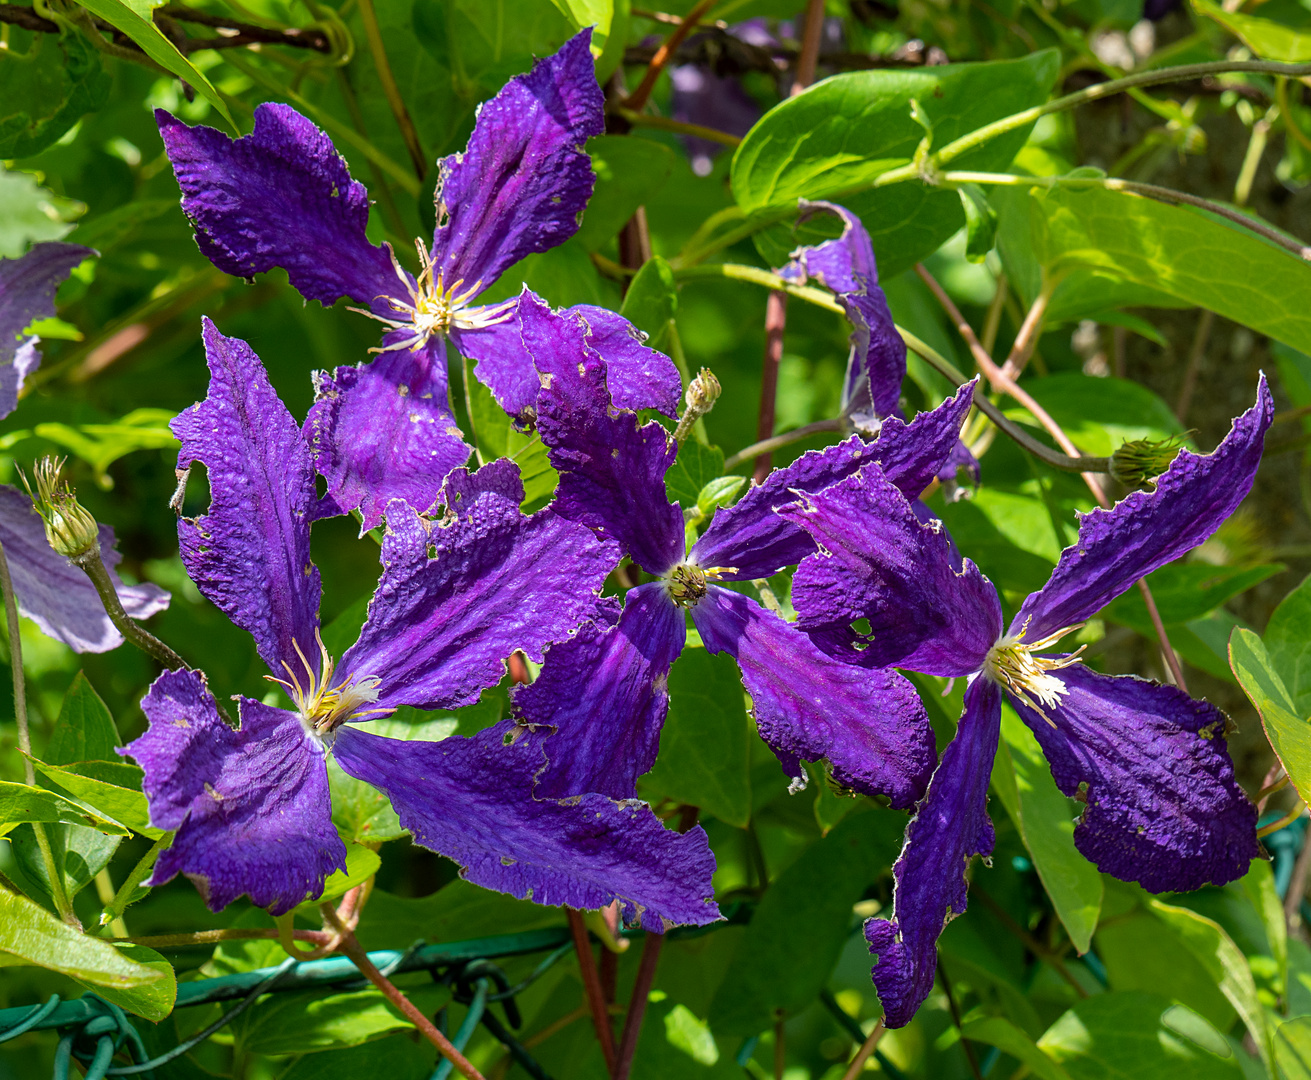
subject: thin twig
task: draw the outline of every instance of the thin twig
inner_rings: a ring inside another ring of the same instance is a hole
[[[615,1066],[615,1050],[608,1012],[600,983],[598,970],[595,962],[582,913],[568,907],[566,911],[578,959],[581,978],[587,1003],[591,1012],[597,1036],[608,1073],[613,1074]]]
[[[228,940],[243,940],[278,939],[281,933],[276,929],[253,929],[225,928],[214,930],[175,934],[112,938],[107,940],[143,945],[154,948],[177,948],[200,945],[207,945]],[[331,935],[323,931],[296,929],[291,932],[295,940],[319,944],[327,943]]]
[[[1142,578],[1136,583],[1154,629],[1157,635],[1161,653],[1173,682],[1181,690],[1188,694],[1188,689],[1179,659],[1169,639],[1167,632],[1151,591],[1146,579]],[[1104,509],[1108,503],[1103,502]]]
[[[772,290],[768,295],[765,318],[765,348],[763,356],[757,439],[761,442],[772,437],[774,425],[778,374],[783,351],[786,316],[787,293]],[[766,451],[758,453],[753,477],[757,483],[762,483],[769,473],[771,466],[771,454]]]
[[[825,0],[808,0],[805,15],[803,35],[796,68],[795,80],[790,92],[790,96],[796,96],[814,82],[825,15]]]
[[[962,1032],[962,1024],[960,1011],[953,992],[949,978],[940,958],[937,966],[939,978],[945,993],[954,1025],[960,1037],[959,1041],[975,1080],[984,1080],[971,1042],[965,1038]]]
[[[359,970],[393,1005],[397,1007],[458,1071],[469,1080],[485,1080],[481,1073],[415,1005],[376,968],[349,928],[341,921],[330,903],[324,903],[319,906],[325,922],[333,927],[333,931],[341,935],[340,951],[349,957]]]
[[[642,112],[663,69],[681,44],[702,18],[715,4],[718,0],[700,0],[672,31],[653,56],[637,89],[622,104],[633,112]]]
[[[865,1063],[874,1052],[885,1030],[884,1022],[881,1017],[877,1022],[851,1062],[847,1070],[843,1075],[842,1080],[855,1080],[864,1068]]]
[[[733,149],[740,145],[742,141],[740,137],[706,126],[672,119],[661,116],[639,113],[628,107],[621,105],[610,109],[611,113],[620,117],[632,126],[644,126],[717,143]]]
[[[1185,422],[1192,400],[1201,363],[1206,351],[1207,342],[1214,320],[1214,312],[1204,308],[1199,319],[1189,354],[1181,387],[1174,411],[1181,423]]]
[[[1079,997],[1086,998],[1089,994],[1068,969],[1059,955],[1041,942],[1009,915],[1001,905],[982,888],[970,888],[970,896],[979,900],[998,920],[1006,930],[1014,936],[1036,957],[1047,964],[1068,984],[1073,988]]]
[[[1020,377],[1034,351],[1056,283],[1054,279],[1046,279],[1018,331],[1008,358],[1000,369],[1012,382]]]
[[[97,591],[104,609],[112,622],[126,640],[153,657],[169,670],[189,669],[187,663],[168,646],[146,630],[128,616],[122,605],[108,571],[105,567],[98,546],[71,561],[84,571]]]
[[[419,180],[423,180],[427,172],[427,162],[415,127],[391,70],[372,0],[357,0],[357,7],[364,27],[376,73],[395,119]]]
[[[1263,838],[1288,826],[1298,819],[1306,809],[1305,805],[1299,800],[1296,806],[1281,818],[1265,826],[1258,828],[1256,834],[1259,839]]]
[[[814,422],[797,429],[757,442],[730,456],[724,463],[725,472],[730,471],[738,465],[815,434],[826,432],[842,431],[847,425],[845,418],[833,418]]]
[[[664,934],[648,932],[645,937],[637,975],[624,1024],[613,1074],[614,1080],[628,1080],[664,939]]]
[[[131,902],[136,889],[152,870],[160,852],[170,845],[174,836],[174,832],[165,832],[137,863],[102,912],[101,921],[102,926],[111,924],[115,920],[121,920],[123,914]]]

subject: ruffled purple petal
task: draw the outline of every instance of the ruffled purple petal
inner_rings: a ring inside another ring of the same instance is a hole
[[[381,556],[384,569],[358,642],[342,657],[341,674],[381,679],[378,707],[455,708],[474,703],[483,688],[496,685],[505,674],[505,660],[518,648],[540,663],[546,644],[562,640],[595,610],[599,592],[619,556],[613,546],[599,542],[587,529],[545,510],[529,517],[521,514],[522,489],[515,464],[503,458],[470,475],[461,470],[452,471],[442,498],[447,514],[439,521],[426,520],[400,501],[390,504]]]
[[[934,735],[921,700],[909,682],[894,671],[870,670],[829,658],[799,629],[740,593],[712,586],[691,613],[705,645],[712,654],[727,650],[739,663],[761,737],[770,745],[791,777],[805,782],[801,761],[828,760],[834,781],[864,794],[885,794],[896,808],[910,808],[923,794],[937,758]]]
[[[489,326],[474,329],[453,327],[450,332],[451,341],[460,354],[475,362],[474,373],[477,379],[491,391],[498,404],[521,424],[526,425],[534,419],[541,382],[530,355],[521,337],[517,309],[513,317]]]
[[[776,512],[777,508],[796,501],[799,492],[814,493],[849,477],[869,463],[879,463],[886,477],[909,498],[916,498],[927,487],[958,440],[959,431],[971,407],[973,381],[935,409],[918,415],[908,426],[895,416],[886,419],[876,440],[868,443],[855,436],[820,451],[809,451],[784,468],[774,470],[762,485],[753,485],[736,505],[718,510],[709,527],[694,546],[690,557],[700,566],[737,567],[737,572],[722,575],[727,580],[751,580],[770,576],[786,566],[796,564],[816,550],[809,533]]]
[[[84,573],[52,550],[45,536],[44,525],[27,495],[10,486],[0,484],[0,536],[11,573],[18,610],[33,621],[47,634],[78,652],[106,652],[122,644],[123,639],[106,614],[97,593]],[[123,558],[115,549],[115,537],[112,528],[101,524],[99,534],[102,557],[127,614],[140,621],[169,607],[170,594],[153,584],[124,585],[113,570]]]
[[[321,590],[319,573],[310,560],[310,518],[318,503],[313,466],[300,429],[271,386],[261,360],[243,340],[223,336],[206,317],[202,331],[211,378],[207,398],[175,417],[170,426],[181,442],[177,467],[184,470],[199,460],[207,470],[211,499],[208,513],[195,519],[179,519],[179,550],[189,575],[204,595],[254,637],[261,656],[272,671],[280,673],[284,662],[303,672],[297,649],[314,662],[319,652],[315,639]]]
[[[182,207],[194,225],[200,251],[224,272],[243,278],[281,266],[303,296],[329,306],[344,295],[366,306],[382,295],[409,298],[386,249],[369,243],[365,234],[370,204],[364,186],[351,179],[345,163],[326,134],[294,109],[275,102],[257,106],[253,134],[234,140],[212,127],[189,127],[163,110],[156,110],[156,119],[183,196]]]
[[[680,560],[685,549],[682,511],[668,500],[663,477],[678,452],[676,445],[659,423],[639,424],[635,412],[612,409],[604,359],[587,343],[588,325],[578,312],[555,313],[539,298],[525,290],[519,305],[523,340],[541,377],[542,387],[538,402],[538,429],[560,479],[553,508],[560,516],[585,524],[604,538],[616,540],[641,568],[662,575]]]
[[[800,222],[822,213],[832,214],[843,222],[843,230],[839,237],[814,245],[800,247],[791,253],[791,261],[779,271],[779,275],[798,284],[804,284],[812,279],[837,294],[858,292],[878,284],[877,264],[869,235],[858,216],[838,204],[821,200],[800,200]]]
[[[681,835],[666,829],[646,805],[635,800],[616,801],[594,793],[562,801],[533,799],[533,778],[544,763],[540,739],[507,721],[468,738],[452,737],[437,743],[389,740],[349,726],[339,731],[333,751],[345,771],[385,792],[416,842],[458,862],[467,881],[542,904],[593,910],[619,899],[626,923],[638,923],[650,931],[663,932],[666,922],[700,925],[719,919],[710,879],[716,863],[700,827]]]
[[[1086,784],[1086,808],[1073,834],[1077,848],[1102,871],[1141,884],[1151,892],[1194,890],[1206,884],[1223,885],[1242,876],[1258,853],[1256,809],[1236,782],[1225,736],[1226,716],[1209,703],[1192,699],[1180,690],[1128,676],[1106,676],[1077,664],[1055,673],[1066,689],[1057,706],[1045,709],[1051,724],[1019,701],[1010,701],[1041,743],[1061,791],[1073,797]]]
[[[438,499],[446,473],[466,462],[470,453],[449,406],[444,338],[434,335],[416,350],[391,349],[370,363],[316,374],[316,399],[305,421],[304,432],[313,452],[316,468],[328,481],[328,489],[343,513],[360,509],[362,533],[380,524],[390,500],[402,499],[422,511],[431,508]],[[405,338],[403,330],[388,338]]]
[[[933,988],[937,961],[936,942],[946,923],[967,909],[966,869],[974,855],[989,856],[994,844],[994,830],[987,813],[987,793],[1000,730],[1000,692],[991,682],[976,678],[965,692],[965,709],[955,737],[930,781],[928,792],[908,828],[906,844],[894,868],[895,884],[892,919],[871,919],[865,923],[865,936],[877,960],[871,974],[884,1010],[886,1027],[896,1028],[906,1025]]]
[[[553,727],[556,731],[544,743],[549,764],[538,779],[538,797],[560,798],[591,792],[621,799],[635,796],[637,779],[654,765],[669,700],[667,686],[670,667],[687,642],[685,614],[669,598],[662,583],[650,583],[631,590],[617,625],[589,622],[574,637],[551,647],[537,681],[516,691],[513,704],[523,723],[533,727]]]
[[[951,542],[939,522],[921,523],[903,494],[885,479],[877,465],[871,465],[845,481],[779,510],[779,514],[808,530],[820,549],[801,563],[794,576],[792,598],[800,616],[799,625],[822,641],[826,649],[850,661],[876,667],[897,666],[952,678],[976,672],[1002,630],[1002,613],[995,589],[970,560],[955,570]],[[869,634],[855,630],[851,624],[868,619]]]
[[[568,310],[581,314],[590,328],[588,343],[605,361],[608,388],[615,408],[635,410],[655,408],[672,418],[676,418],[682,389],[681,376],[670,358],[644,344],[646,336],[623,317],[607,309],[589,305],[577,305]]]
[[[1259,382],[1257,403],[1234,421],[1231,431],[1213,453],[1204,457],[1182,450],[1164,475],[1158,478],[1155,492],[1133,492],[1110,510],[1095,509],[1082,517],[1076,543],[1064,551],[1047,585],[1028,596],[1012,623],[1012,633],[1027,626],[1026,637],[1031,642],[1083,622],[1147,574],[1204,542],[1233,513],[1250,489],[1262,455],[1264,435],[1273,417],[1273,402],[1264,374]]]
[[[590,50],[591,29],[585,29],[564,44],[554,56],[538,61],[530,72],[510,80],[492,100],[483,104],[465,152],[443,159],[437,197],[438,224],[433,243],[434,262],[448,286],[462,280],[466,289],[478,283],[488,288],[508,266],[531,254],[557,246],[573,236],[594,187],[594,174],[583,144],[604,130],[603,100]]]
[[[35,245],[22,256],[12,259],[0,259],[0,418],[7,416],[15,409],[24,378],[40,364],[34,341],[22,341],[24,332],[31,322],[55,315],[54,297],[59,285],[80,262],[97,254],[91,249],[75,244],[48,242]]]
[[[326,876],[345,867],[346,850],[332,823],[327,773],[321,748],[305,734],[297,715],[242,698],[240,731],[233,731],[220,717],[202,675],[193,671],[164,672],[154,683],[141,705],[151,724],[145,734],[119,752],[135,759],[145,771],[143,789],[148,799],[152,826],[177,832],[172,845],[161,853],[149,884],[162,885],[181,872],[196,883],[211,910],[218,911],[244,893],[257,905],[280,915],[321,890]]]

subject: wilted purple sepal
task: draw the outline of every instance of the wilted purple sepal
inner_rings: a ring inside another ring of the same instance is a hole
[[[535,295],[525,291],[518,304],[523,340],[543,381],[538,404],[538,428],[560,478],[553,510],[563,517],[585,524],[604,538],[616,540],[641,568],[657,575],[670,569],[684,554],[683,518],[677,506],[669,503],[663,478],[678,449],[659,423],[640,424],[632,411],[612,409],[604,359],[587,343],[588,325],[579,312],[555,313]]]
[[[0,536],[11,573],[17,605],[21,613],[35,622],[45,634],[66,644],[76,652],[106,652],[122,644],[122,636],[109,619],[96,592],[84,573],[50,548],[43,523],[26,494],[10,486],[0,484]],[[170,594],[152,583],[124,585],[113,570],[123,558],[115,549],[116,539],[110,526],[101,525],[99,531],[102,558],[116,587],[117,594],[128,615],[140,621],[169,607]]]
[[[478,282],[488,288],[508,266],[531,254],[556,246],[573,236],[594,186],[594,174],[583,144],[604,131],[604,99],[596,79],[589,28],[579,32],[550,57],[538,61],[529,73],[512,78],[492,100],[483,104],[465,152],[443,159],[437,196],[438,224],[433,243],[434,261],[448,285],[462,280],[467,288]]]
[[[321,750],[307,737],[296,715],[241,698],[241,728],[235,732],[224,723],[202,676],[190,670],[161,674],[141,704],[151,724],[145,734],[118,752],[135,758],[145,771],[143,789],[149,800],[151,825],[177,833],[172,845],[161,853],[149,884],[162,885],[180,872],[195,881],[211,910],[218,911],[246,892],[254,903],[280,915],[321,890],[326,876],[345,867],[346,850],[332,823],[327,773]]]
[[[243,340],[224,337],[206,317],[202,333],[211,375],[208,397],[177,416],[170,426],[181,442],[179,469],[200,460],[206,467],[211,494],[210,510],[202,518],[179,520],[180,554],[189,574],[206,597],[255,638],[260,655],[279,677],[285,661],[299,674],[304,670],[295,647],[317,664],[318,648],[315,640],[321,591],[319,573],[310,560],[310,523],[317,501],[313,466],[300,429],[271,386],[261,361]]]
[[[873,464],[851,477],[798,503],[780,508],[779,514],[807,530],[821,550],[800,564],[793,580],[793,601],[801,614],[798,625],[821,638],[836,653],[849,661],[879,667],[897,666],[953,678],[975,672],[1002,631],[1002,613],[994,587],[968,559],[959,572],[954,568],[950,541],[940,523],[922,524],[905,498]],[[870,621],[867,636],[850,628],[860,618]]]
[[[1051,725],[1018,701],[1011,702],[1039,740],[1060,790],[1071,797],[1086,783],[1086,808],[1073,834],[1077,848],[1102,871],[1141,884],[1152,892],[1193,890],[1209,883],[1221,886],[1243,875],[1257,854],[1257,810],[1237,783],[1225,740],[1226,718],[1219,710],[1176,689],[1128,676],[1110,677],[1077,664],[1059,673],[1067,694],[1049,712]]]
[[[1235,420],[1230,432],[1212,454],[1201,456],[1182,450],[1151,492],[1133,492],[1110,510],[1095,509],[1082,517],[1077,542],[1065,550],[1047,585],[1027,598],[1011,624],[1015,633],[1027,624],[1026,639],[1032,641],[1083,622],[1147,574],[1201,544],[1233,513],[1250,489],[1261,458],[1264,436],[1273,416],[1273,402],[1264,374],[1260,376],[1256,404]]]
[[[503,458],[470,475],[460,468],[450,474],[443,497],[447,517],[435,523],[419,517],[411,507],[397,501],[389,507],[382,552],[383,572],[359,640],[342,657],[341,674],[382,678],[378,707],[454,708],[474,703],[483,688],[497,684],[504,675],[504,659],[518,648],[539,662],[548,643],[562,640],[595,609],[597,595],[619,555],[612,546],[598,542],[585,527],[559,518],[547,509],[527,518],[518,509],[523,495],[516,465]]]
[[[821,652],[801,630],[739,593],[713,586],[693,611],[693,619],[709,652],[728,651],[739,663],[761,737],[770,745],[791,777],[805,780],[800,761],[827,759],[835,781],[860,793],[887,795],[894,807],[909,808],[923,793],[936,759],[936,745],[926,712],[914,688],[897,672],[863,669],[833,659]]]
[[[38,243],[20,257],[0,260],[0,420],[15,410],[24,379],[40,364],[40,354],[36,351],[34,341],[24,342],[22,338],[25,330],[32,322],[55,315],[54,297],[59,285],[80,262],[97,255],[95,251],[80,245],[56,242]]]
[[[351,178],[345,163],[325,133],[289,106],[266,102],[256,108],[253,134],[234,140],[218,130],[203,126],[189,127],[163,110],[156,110],[155,118],[183,195],[182,207],[195,226],[199,249],[222,271],[243,278],[281,266],[288,272],[291,284],[304,296],[330,306],[344,295],[366,306],[382,295],[407,295],[386,249],[370,244],[365,235],[369,204],[366,189]]]
[[[400,498],[419,510],[428,510],[437,502],[445,474],[466,462],[470,453],[449,407],[444,338],[437,337],[416,349],[391,349],[369,364],[339,367],[334,374],[316,374],[316,399],[303,426],[319,472],[326,478],[329,492],[343,512],[360,509],[362,534],[380,524],[388,503]],[[388,335],[388,339],[403,339],[404,331]]]
[[[865,926],[866,939],[877,960],[872,974],[889,1029],[906,1025],[932,989],[936,972],[937,940],[946,922],[965,911],[967,904],[966,870],[972,856],[991,854],[995,832],[986,812],[987,793],[1000,730],[1000,690],[986,679],[975,678],[965,693],[965,708],[955,736],[934,773],[926,795],[909,827],[905,846],[894,868],[895,887],[892,919],[870,919]]]
[[[735,505],[717,511],[709,527],[693,547],[692,556],[701,566],[737,567],[736,573],[722,575],[727,580],[751,580],[770,576],[786,566],[796,564],[815,550],[814,542],[806,531],[774,511],[796,500],[800,492],[818,492],[871,463],[879,463],[888,479],[909,498],[917,498],[937,473],[959,439],[959,432],[971,406],[974,381],[933,410],[917,415],[909,425],[892,416],[884,424],[877,439],[868,443],[856,436],[822,450],[807,452],[784,468],[774,470],[761,485],[753,485]]]
[[[645,804],[590,794],[561,801],[533,799],[533,778],[545,763],[539,738],[507,721],[468,738],[452,737],[437,743],[390,741],[348,726],[339,732],[334,751],[346,772],[385,791],[415,841],[458,862],[466,880],[542,904],[595,910],[618,898],[626,922],[639,923],[649,931],[664,932],[664,921],[701,926],[720,918],[709,883],[716,864],[700,827],[681,835],[666,829]]]
[[[663,583],[655,582],[630,590],[617,625],[590,623],[571,639],[552,646],[538,680],[514,692],[514,709],[527,726],[554,727],[559,734],[544,741],[549,764],[538,778],[538,797],[564,797],[587,791],[622,799],[633,795],[638,778],[652,768],[658,751],[660,733],[668,713],[667,683],[670,667],[686,643],[685,613],[670,601]]]

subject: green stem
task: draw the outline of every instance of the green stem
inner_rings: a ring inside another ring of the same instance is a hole
[[[26,782],[28,786],[35,786],[35,779],[25,689],[19,619],[7,557],[3,544],[0,544],[0,590],[3,594],[11,659],[15,714],[18,732],[18,747],[23,757]],[[81,928],[63,884],[63,875],[56,863],[51,845],[43,823],[33,821],[32,828],[46,871],[54,904],[60,916],[66,923]]]
[[[98,545],[90,551],[71,560],[84,571],[95,588],[107,615],[126,640],[153,657],[170,670],[178,670],[190,668],[185,661],[169,647],[130,618],[123,608],[115,587],[103,562]]]
[[[675,278],[680,281],[702,278],[724,277],[733,280],[744,281],[777,291],[785,292],[802,300],[838,314],[845,314],[845,310],[828,291],[807,286],[799,286],[767,270],[743,264],[723,263],[707,265],[689,266],[675,271]]]
[[[399,90],[389,64],[372,0],[357,0],[357,6],[365,31],[376,72],[409,154],[417,177],[421,182],[427,171],[426,157],[422,149],[417,131]]]
[[[130,905],[134,891],[152,870],[159,854],[170,845],[174,836],[174,832],[166,832],[153,845],[134,867],[112,898],[106,905],[100,918],[100,926],[108,926],[116,920],[121,920],[126,908]]]
[[[734,149],[742,143],[741,138],[716,129],[697,124],[678,121],[665,117],[638,113],[623,106],[610,110],[616,115],[628,122],[632,126],[644,126],[710,141]]]
[[[818,421],[779,435],[757,442],[730,456],[724,463],[724,469],[726,473],[741,464],[815,434],[841,431],[847,426],[844,418],[832,418]]]

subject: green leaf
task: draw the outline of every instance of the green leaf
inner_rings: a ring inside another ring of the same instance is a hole
[[[348,843],[347,848],[346,870],[335,871],[325,880],[323,893],[297,908],[298,912],[311,916],[315,914],[320,903],[336,899],[374,875],[381,866],[381,859],[376,851],[357,843]]]
[[[1075,848],[1073,838],[1076,813],[1070,800],[1058,790],[1036,737],[1008,705],[1002,709],[1002,738],[994,768],[994,778],[1000,771],[1002,783],[995,783],[998,794],[1019,830],[1044,887],[1079,954],[1088,952],[1101,908],[1103,889],[1101,875]],[[1013,784],[1007,784],[1007,769],[1013,777]]]
[[[732,475],[717,478],[708,482],[698,494],[695,505],[702,514],[708,516],[721,507],[730,505],[746,482],[747,477]]]
[[[143,835],[153,840],[162,836],[165,832],[150,824],[148,803],[141,789],[142,771],[136,766],[123,762],[115,763],[111,769],[97,770],[94,765],[111,763],[82,763],[68,767],[53,766],[33,758],[34,767],[55,786],[56,790]],[[114,779],[105,779],[94,772],[109,773]]]
[[[1254,567],[1218,566],[1198,561],[1172,563],[1152,573],[1147,579],[1163,621],[1169,626],[1202,618],[1228,600],[1283,570],[1280,564],[1267,564]],[[1107,617],[1147,633],[1151,632],[1151,621],[1140,593],[1135,589],[1121,596],[1105,609]]]
[[[113,948],[128,959],[158,972],[161,977],[155,982],[132,987],[117,988],[94,985],[81,980],[89,989],[93,988],[103,998],[134,1014],[156,1022],[165,1018],[172,1012],[177,997],[177,982],[173,968],[162,955],[145,946],[121,942],[112,944]]]
[[[1296,711],[1304,717],[1311,716],[1311,576],[1286,595],[1270,618],[1263,637],[1271,663],[1280,676]]]
[[[636,327],[648,335],[647,343],[650,347],[667,351],[670,326],[675,322],[678,306],[678,290],[672,269],[667,261],[659,256],[654,256],[642,266],[629,284],[620,312],[626,318]]]
[[[965,255],[970,262],[982,262],[995,245],[996,237],[997,213],[991,206],[982,189],[976,184],[965,184],[959,189],[966,220],[967,238]]]
[[[416,940],[455,941],[563,925],[566,918],[560,908],[544,907],[500,893],[489,891],[457,878],[435,893],[424,897],[402,897],[374,888],[356,934],[365,948],[372,950],[385,948],[406,949]]]
[[[1078,446],[1087,453],[1107,457],[1124,442],[1139,439],[1160,439],[1183,433],[1184,429],[1172,410],[1157,394],[1140,384],[1122,379],[1066,373],[1026,382],[1026,387],[1041,406],[1049,412]],[[1023,408],[1006,410],[1009,417],[1040,427],[1039,423]]]
[[[234,133],[241,134],[231,116],[223,99],[209,81],[155,25],[150,16],[150,4],[128,4],[120,0],[81,0],[81,6],[119,30],[141,47],[148,57],[201,93],[227,122]]]
[[[0,167],[0,258],[14,258],[23,255],[30,243],[62,239],[72,228],[72,221],[86,211],[84,204],[57,196],[39,185],[31,174]]]
[[[1200,961],[1210,977],[1238,1013],[1258,1047],[1263,1063],[1273,1076],[1274,1067],[1274,1048],[1272,1034],[1265,1010],[1258,997],[1254,978],[1243,953],[1219,924],[1187,908],[1173,906],[1154,898],[1148,902],[1150,909],[1172,928],[1192,954]]]
[[[771,109],[750,131],[734,155],[731,190],[740,208],[749,215],[792,209],[799,198],[836,198],[864,220],[879,257],[880,276],[891,277],[936,249],[966,222],[959,194],[911,182],[869,191],[868,185],[885,171],[908,164],[926,132],[911,116],[911,100],[917,101],[933,126],[933,145],[939,147],[985,124],[1045,101],[1058,71],[1057,51],[1045,50],[1017,60],[949,65],[908,71],[883,70],[838,74]],[[1004,170],[1028,137],[1027,127],[986,143],[952,163],[956,169]],[[788,228],[776,228],[757,237],[757,245],[770,265],[781,265],[794,243]]]
[[[1051,275],[1079,268],[1098,269],[1165,292],[1185,302],[1208,309],[1301,350],[1311,352],[1311,308],[1300,301],[1311,288],[1311,265],[1250,232],[1191,208],[1172,205],[1125,192],[1096,188],[1059,188],[1031,193],[1028,205],[1035,218],[1033,233],[1035,253]],[[1215,272],[1217,265],[1226,268],[1222,275]]]
[[[1176,1077],[1191,1080],[1239,1080],[1243,1074],[1222,1036],[1194,1014],[1158,995],[1138,992],[1100,994],[1080,1001],[1060,1017],[1039,1040],[1038,1047],[1062,1066],[1073,1080],[1163,1080]],[[1227,1053],[1223,1058],[1207,1047]]]
[[[1260,16],[1231,11],[1205,0],[1192,0],[1193,7],[1199,13],[1211,19],[1238,37],[1260,58],[1274,61],[1301,62],[1311,59],[1311,22],[1306,9],[1299,3],[1274,1],[1259,6]]]
[[[56,866],[61,868],[65,893],[71,900],[110,862],[122,839],[121,835],[109,835],[99,829],[69,824],[58,824],[44,827]],[[10,834],[11,851],[19,865],[31,881],[49,896],[52,891],[45,861],[38,847],[31,825],[22,825]]]
[[[244,1022],[234,1026],[234,1035],[241,1050],[247,1053],[276,1054],[306,1053],[355,1046],[401,1031],[413,1030],[413,1023],[402,1015],[379,991],[370,987],[359,991],[324,994],[318,990],[270,995],[243,1017]],[[424,1012],[431,1015],[451,1000],[449,987],[430,982],[416,988],[406,987],[406,994]]]
[[[0,955],[0,962],[8,965],[25,963],[61,972],[99,987],[125,988],[155,984],[165,979],[163,973],[122,953],[110,944],[80,933],[25,897],[0,889]]]
[[[733,961],[709,1008],[709,1025],[719,1035],[752,1035],[770,1027],[778,1008],[790,1013],[808,1006],[828,979],[847,939],[853,918],[852,908],[879,873],[893,862],[901,846],[905,818],[891,811],[868,810],[848,816],[826,836],[810,846],[771,884],[748,926]]]
[[[602,135],[589,140],[587,147],[597,179],[593,195],[589,201],[576,238],[588,252],[598,250],[615,236],[638,208],[657,193],[672,172],[675,156],[671,149],[658,142],[640,137]]]
[[[1249,872],[1240,880],[1245,895],[1259,916],[1265,931],[1270,953],[1276,964],[1277,972],[1277,993],[1282,999],[1287,997],[1289,968],[1287,924],[1282,901],[1276,888],[1273,870],[1269,861],[1257,858],[1253,860]]]
[[[416,1043],[407,1035],[396,1035],[362,1045],[337,1049],[326,1055],[307,1055],[300,1058],[285,1072],[281,1074],[279,1080],[359,1080],[363,1076],[385,1077],[389,1080],[427,1080],[433,1069],[432,1054],[426,1043]]]
[[[58,765],[95,760],[122,763],[122,759],[115,751],[120,744],[120,738],[112,716],[107,707],[91,685],[84,672],[79,671],[65,695],[45,757],[49,764]]]
[[[92,826],[122,835],[128,835],[129,831],[124,825],[100,815],[60,794],[43,788],[7,781],[0,781],[0,836],[8,833],[17,825],[24,822],[61,823]]]
[[[747,714],[743,690],[736,663],[727,654],[711,655],[704,649],[687,650],[675,661],[669,677],[670,708],[660,739],[660,753],[654,768],[642,781],[645,787],[675,801],[700,807],[723,822],[742,828],[748,824],[751,815],[750,750],[753,725]]]
[[[1254,632],[1236,626],[1230,639],[1229,650],[1231,667],[1245,693],[1260,716],[1268,740],[1303,802],[1311,801],[1311,728],[1306,715],[1292,700],[1282,680],[1274,669],[1264,644]]]
[[[180,444],[167,424],[177,415],[171,410],[152,408],[135,409],[116,423],[71,425],[54,422],[36,424],[32,431],[35,435],[60,445],[91,466],[102,485],[110,482],[105,473],[110,465],[132,452],[148,449],[176,449]]]
[[[1276,1060],[1282,1080],[1311,1080],[1311,1017],[1302,1017],[1289,1020],[1279,1025],[1276,1031]]]
[[[685,508],[695,507],[702,492],[711,482],[723,476],[724,453],[717,447],[705,446],[693,439],[687,439],[679,449],[676,459],[665,474],[665,484],[668,498]]]
[[[33,156],[57,141],[86,113],[96,111],[105,104],[113,79],[103,71],[97,52],[80,34],[69,32],[59,36],[37,33],[26,53],[18,53],[11,47],[5,52],[5,62],[0,64],[0,159],[15,159]]]
[[[1069,1074],[1045,1053],[1019,1028],[1003,1017],[991,1017],[964,1024],[960,1032],[964,1038],[994,1046],[1018,1060],[1033,1075],[1045,1080],[1069,1080]]]

